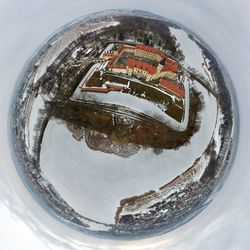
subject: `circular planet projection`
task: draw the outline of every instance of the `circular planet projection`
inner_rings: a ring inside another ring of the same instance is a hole
[[[230,163],[233,153],[235,124],[234,115],[234,104],[231,96],[230,82],[226,72],[204,43],[192,32],[168,20],[146,13],[135,11],[108,11],[76,20],[59,31],[46,41],[27,64],[18,82],[17,90],[13,99],[11,124],[13,144],[18,162],[17,167],[32,194],[45,209],[62,221],[84,232],[103,235],[132,236],[168,232],[188,221],[196,215],[210,202],[225,180],[230,168]]]

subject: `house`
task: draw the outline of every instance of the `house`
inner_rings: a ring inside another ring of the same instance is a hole
[[[111,82],[107,81],[105,84],[105,85],[109,90],[110,91],[122,91],[126,89],[126,86],[121,84]]]
[[[179,67],[178,63],[171,59],[166,56],[161,50],[148,46],[138,44],[135,46],[128,46],[124,45],[118,49],[115,54],[110,52],[105,52],[105,59],[110,60],[107,66],[108,70],[113,71],[111,72],[125,74],[131,76],[135,76],[143,79],[148,82],[153,80],[157,80],[161,78],[167,78],[176,82],[177,78],[177,71]],[[117,62],[123,53],[127,53],[132,57],[129,57],[125,65],[117,65]],[[158,66],[152,66],[156,64]],[[151,60],[152,64],[149,63]]]
[[[83,87],[81,88],[81,92],[91,92],[104,93],[108,93],[109,91],[109,90],[105,85],[102,87]]]
[[[183,98],[185,97],[185,93],[184,89],[181,88],[177,86],[173,83],[171,83],[171,82],[164,79],[160,79],[160,86],[167,90],[169,92],[174,94],[175,95],[179,98]]]

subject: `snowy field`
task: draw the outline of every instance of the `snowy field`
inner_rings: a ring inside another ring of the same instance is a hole
[[[115,21],[111,22],[104,22],[89,24],[88,26],[84,27],[78,27],[78,26],[64,34],[62,36],[52,43],[50,48],[47,52],[45,56],[41,59],[39,67],[34,80],[35,84],[46,71],[47,67],[49,67],[55,60],[59,55],[68,45],[74,41],[83,34],[85,34],[89,32],[93,32],[103,28],[106,27],[114,26],[119,25],[119,22]]]
[[[170,30],[171,34],[175,36],[177,40],[177,44],[178,42],[180,44],[180,48],[183,52],[185,56],[184,62],[183,63],[186,68],[191,67],[197,69],[198,73],[199,73],[214,86],[214,84],[213,79],[209,70],[209,65],[210,61],[204,56],[202,51],[200,47],[193,41],[188,37],[188,33],[187,32],[183,30],[170,27]]]
[[[81,92],[79,88],[77,88],[73,96],[74,99],[89,101],[93,101],[101,103],[105,103],[118,105],[125,106],[134,110],[145,114],[155,118],[156,119],[167,124],[174,129],[181,131],[185,130],[187,123],[187,119],[181,123],[180,123],[171,117],[166,114],[162,109],[152,102],[142,98],[137,97],[133,95],[127,93],[117,92],[112,91],[106,94],[100,93]]]
[[[196,159],[202,155],[212,137],[217,115],[217,106],[216,99],[205,90],[201,85],[197,84],[197,90],[202,91],[206,105],[204,109],[201,113],[201,126],[199,131],[192,137],[189,145],[181,147],[179,150],[165,150],[159,155],[155,155],[151,149],[145,150],[140,150],[139,153],[127,159],[117,156],[89,149],[85,142],[80,142],[75,140],[66,126],[62,121],[54,120],[50,121],[44,135],[41,152],[41,160],[40,162],[44,177],[48,179],[66,202],[78,212],[85,216],[98,221],[106,223],[114,223],[114,215],[121,199],[141,194],[150,190],[156,190],[161,186],[167,183],[183,172],[193,164]],[[126,95],[126,102],[131,104]]]
[[[38,95],[36,99],[35,97],[34,103],[32,104],[32,108],[29,119],[27,123],[27,133],[28,135],[26,136],[27,140],[27,143],[30,154],[33,154],[34,139],[36,135],[35,127],[37,123],[39,116],[40,109],[41,110],[43,110],[45,106],[44,102],[41,96],[42,95]]]

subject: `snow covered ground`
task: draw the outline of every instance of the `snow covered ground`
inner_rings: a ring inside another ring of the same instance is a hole
[[[79,85],[79,87],[83,87],[83,86],[89,78],[93,75],[96,70],[100,69],[101,65],[101,63],[97,63],[93,65],[87,73],[82,80]],[[80,92],[80,90],[81,89],[77,88],[76,92]]]
[[[124,106],[153,117],[167,124],[174,129],[179,130],[185,130],[187,123],[187,118],[184,122],[180,123],[171,117],[166,114],[160,107],[153,103],[145,99],[134,96],[130,94],[119,92],[110,92],[105,94],[101,93],[91,93],[81,92],[79,88],[77,88],[73,96],[74,99],[90,101],[94,101],[102,103],[114,104]],[[190,104],[187,102],[188,106]]]
[[[114,44],[112,43],[108,45],[101,54],[100,57],[101,58],[103,58],[104,53],[112,50],[114,46]]]
[[[39,115],[39,111],[43,109],[44,109],[45,105],[41,95],[38,95],[36,99],[35,97],[34,103],[32,105],[32,109],[30,115],[29,120],[27,124],[27,135],[26,137],[28,141],[26,141],[27,143],[30,154],[33,154],[34,139],[36,135],[35,128]]]
[[[35,84],[39,79],[46,71],[47,67],[51,65],[58,56],[68,45],[74,41],[83,34],[84,34],[91,31],[91,32],[96,31],[105,27],[107,27],[119,25],[119,22],[115,21],[111,21],[113,22],[104,22],[89,24],[88,26],[84,27],[80,27],[78,26],[72,29],[66,33],[64,34],[55,41],[52,43],[50,48],[40,62],[40,65],[36,74],[34,81]]]
[[[77,59],[76,58],[78,54],[82,49],[81,48],[77,48],[77,49],[73,51],[72,56],[73,59]]]
[[[215,141],[216,144],[215,149],[217,155],[218,155],[220,151],[221,144],[222,140],[221,142],[222,137],[220,133],[220,125],[224,123],[223,122],[224,115],[222,114],[220,109],[218,109],[218,116],[216,124],[214,131],[213,137]]]
[[[184,88],[185,92],[184,109],[185,112],[184,115],[183,119],[181,123],[182,128],[186,129],[188,124],[189,118],[189,114],[190,98],[190,86],[191,82],[189,78],[186,76],[184,76],[183,83]]]
[[[195,83],[197,90],[201,91],[206,104],[203,111],[200,113],[201,123],[200,129],[191,139],[190,144],[182,147],[178,150],[165,150],[159,155],[155,155],[151,149],[145,150],[140,150],[137,154],[125,159],[115,155],[107,154],[89,149],[85,142],[80,142],[75,140],[66,126],[62,121],[55,120],[51,120],[46,128],[42,144],[40,165],[45,178],[48,179],[66,202],[82,215],[101,222],[108,223],[114,223],[114,215],[121,199],[142,194],[147,191],[152,190],[158,190],[159,187],[167,183],[186,170],[193,164],[196,159],[202,155],[212,137],[217,115],[217,105],[216,100],[213,96],[208,94],[207,90],[199,84]],[[120,95],[125,97],[126,104],[137,105],[127,95]],[[147,104],[145,104],[145,110],[147,110]]]
[[[182,29],[178,29],[170,27],[171,34],[175,36],[177,40],[177,44],[178,42],[180,44],[180,48],[183,52],[185,56],[184,62],[183,63],[186,68],[191,67],[197,69],[200,74],[214,86],[214,82],[211,74],[208,68],[209,66],[210,61],[204,56],[202,51],[200,47],[192,40],[188,37],[188,33]]]
[[[155,155],[151,149],[141,150],[135,155],[125,159],[118,156],[92,150],[88,147],[84,141],[78,141],[73,138],[65,123],[58,120],[51,120],[46,128],[42,144],[40,163],[43,175],[55,188],[64,200],[74,209],[85,217],[105,223],[114,223],[114,215],[121,199],[142,194],[150,190],[157,190],[161,186],[169,182],[192,166],[196,159],[202,155],[213,135],[218,138],[217,106],[216,98],[197,82],[192,85],[202,94],[205,105],[200,115],[201,122],[200,129],[191,139],[189,144],[177,150],[165,150],[159,155]],[[160,117],[161,121],[165,122],[174,128],[180,130],[185,129],[188,121],[189,101],[189,86],[193,84],[185,76],[184,85],[186,94],[185,103],[185,113],[184,120],[180,123],[168,116],[155,104],[132,95],[119,92],[111,92],[107,94],[95,93],[81,93],[78,87],[74,93],[73,98],[125,106],[153,117]],[[171,32],[175,35],[185,55],[184,65],[194,67],[209,80],[211,80],[207,67],[210,63],[203,55],[201,49],[190,39],[185,31],[171,28]],[[45,72],[47,67],[51,64],[64,48],[84,32],[84,28],[77,27],[71,31],[71,34],[64,35],[54,42],[46,55],[42,58],[39,69],[35,78],[35,83]],[[43,105],[42,99],[39,95],[35,101],[32,111],[29,124],[30,138],[30,145],[32,149],[32,139],[35,135],[34,130],[35,123],[38,117],[38,111]],[[93,66],[80,84],[81,86],[91,74],[102,65],[98,63]],[[203,167],[199,173],[200,176],[208,160],[204,155],[201,159]],[[92,30],[98,30],[108,24],[93,24]],[[104,51],[110,50],[113,44]],[[217,130],[213,132],[216,125]],[[72,56],[76,55],[75,51]]]

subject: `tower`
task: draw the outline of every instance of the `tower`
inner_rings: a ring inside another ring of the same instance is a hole
[[[159,62],[159,63],[157,67],[157,72],[160,72],[164,66],[166,62],[166,58],[165,58],[163,59]]]

